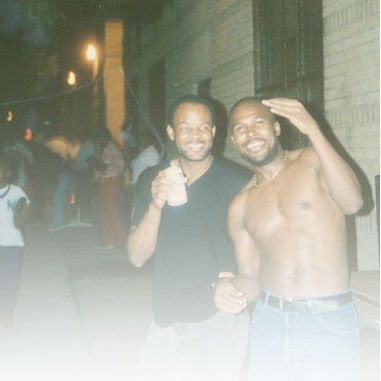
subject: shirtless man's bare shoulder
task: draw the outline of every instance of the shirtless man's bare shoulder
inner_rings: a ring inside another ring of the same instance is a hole
[[[356,319],[350,293],[347,261],[345,216],[356,212],[363,206],[360,186],[351,168],[337,153],[321,132],[316,122],[300,102],[290,99],[278,98],[262,101],[251,97],[241,99],[232,108],[229,119],[232,139],[238,151],[254,168],[254,177],[236,198],[230,208],[229,229],[234,242],[238,269],[238,273],[220,281],[215,288],[215,301],[217,308],[225,312],[240,313],[250,301],[257,299],[251,327],[250,345],[250,379],[281,380],[297,374],[303,380],[314,374],[318,380],[357,379],[358,368],[357,363],[358,355]],[[288,119],[300,132],[306,135],[311,143],[309,147],[287,152],[281,146],[278,139],[282,127],[273,115],[278,115]],[[336,336],[319,321],[327,310],[338,326],[353,327],[348,335]],[[282,371],[274,370],[279,365]],[[284,359],[299,360],[288,362]],[[285,362],[290,366],[282,367]],[[309,345],[303,347],[303,341]]]
[[[347,163],[341,158],[322,134],[316,122],[299,101],[281,98],[262,102],[244,99],[233,107],[229,120],[233,142],[241,156],[254,166],[254,177],[235,199],[230,209],[229,226],[236,248],[237,261],[239,270],[256,278],[258,284],[265,289],[286,297],[313,297],[341,291],[348,287],[348,273],[346,254],[346,234],[345,215],[357,212],[362,205],[361,189],[357,180]],[[279,122],[275,119],[274,114],[287,118],[297,128],[309,138],[311,146],[287,152],[280,145],[278,138],[281,130]],[[256,264],[252,268],[249,264],[250,259]]]

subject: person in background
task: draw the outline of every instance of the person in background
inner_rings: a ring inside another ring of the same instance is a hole
[[[160,156],[155,146],[153,137],[151,133],[147,130],[143,130],[139,136],[139,145],[138,143],[139,152],[136,158],[132,161],[130,165],[132,170],[132,174],[131,183],[135,185],[137,181],[139,176],[146,168],[155,166],[160,163]]]
[[[127,120],[121,127],[121,133],[122,143],[123,147],[122,147],[125,154],[125,158],[126,162],[130,162],[136,155],[138,147],[138,145],[136,137],[135,138],[134,128],[133,124],[131,120]]]
[[[245,356],[248,333],[248,314],[244,313],[234,316],[217,310],[213,302],[212,284],[222,270],[232,270],[236,269],[232,243],[228,233],[227,224],[228,207],[234,197],[250,178],[250,172],[229,161],[210,155],[215,133],[215,117],[213,105],[209,100],[195,95],[186,95],[176,100],[169,109],[169,119],[167,130],[170,139],[174,141],[178,151],[178,157],[171,162],[165,162],[158,166],[146,169],[140,176],[135,188],[132,218],[132,227],[127,246],[129,258],[133,265],[141,267],[153,256],[154,263],[153,314],[154,319],[150,328],[142,354],[140,370],[140,380],[193,381],[239,381],[242,363]],[[182,198],[183,204],[174,207],[174,190],[185,181],[187,197]]]
[[[66,211],[69,206],[69,195],[74,176],[73,173],[73,169],[71,163],[67,160],[62,161],[55,188],[53,196],[52,222],[48,229],[51,232],[56,232],[64,229],[69,226],[67,226],[65,217]]]
[[[96,141],[98,157],[98,161],[95,165],[95,179],[99,185],[99,194],[98,198],[99,204],[99,214],[100,230],[102,238],[102,244],[96,248],[100,249],[111,249],[124,247],[126,239],[126,234],[125,227],[120,212],[120,204],[123,186],[125,163],[122,150],[117,143],[111,136],[110,132],[106,129],[100,130]]]
[[[13,316],[16,302],[19,283],[21,263],[21,254],[24,243],[22,229],[25,225],[27,219],[30,201],[22,188],[16,185],[10,184],[9,180],[11,176],[11,158],[4,154],[0,154],[0,323],[5,326],[9,326],[13,325]]]
[[[96,146],[86,132],[83,132],[80,141],[80,148],[77,154],[72,157],[74,173],[74,188],[76,203],[79,209],[79,214],[77,223],[82,226],[91,226],[93,218],[92,208],[92,204],[94,193],[93,189],[94,187],[92,181],[94,173],[94,167],[96,155]]]
[[[34,163],[34,159],[33,154],[23,139],[23,131],[13,126],[13,128],[8,128],[7,135],[3,149],[3,152],[13,159],[13,162],[15,169],[12,174],[12,179],[9,180],[14,184],[20,186],[23,190],[27,192],[29,191],[30,181],[29,176],[30,168]]]

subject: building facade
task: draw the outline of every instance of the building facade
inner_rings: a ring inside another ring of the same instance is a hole
[[[186,93],[197,93],[209,95],[227,110],[241,97],[250,95],[269,96],[273,95],[295,97],[311,104],[324,118],[325,127],[330,130],[342,152],[353,164],[363,185],[366,202],[364,210],[351,224],[355,227],[350,238],[355,252],[353,269],[372,270],[379,268],[376,177],[379,172],[379,0],[203,0],[175,0],[162,9],[161,16],[148,23],[130,28],[126,64],[126,73],[142,106],[155,126],[165,135],[165,110],[176,97]],[[225,133],[223,155],[231,160],[243,163]],[[291,139],[284,144],[297,141],[299,145],[307,144],[306,140],[292,129],[287,133]],[[147,119],[141,113],[138,117],[139,126],[144,128]]]

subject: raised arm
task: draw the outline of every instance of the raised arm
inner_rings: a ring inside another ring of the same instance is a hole
[[[244,216],[246,200],[246,193],[242,193],[235,198],[229,209],[229,230],[234,244],[238,271],[237,274],[221,273],[219,278],[214,284],[214,296],[216,307],[222,311],[235,314],[239,313],[247,307],[247,305],[256,299],[259,293],[258,280],[258,274],[260,261],[259,252],[257,246],[245,228],[244,223]]]
[[[263,104],[271,108],[273,113],[289,119],[291,123],[303,133],[307,135],[311,142],[319,162],[319,168],[322,173],[328,189],[332,198],[341,210],[346,214],[353,214],[359,211],[363,204],[363,200],[360,185],[353,171],[347,163],[336,151],[322,133],[317,123],[300,102],[296,100],[281,98],[276,98],[263,101]]]
[[[162,170],[157,175],[153,181],[151,187],[151,200],[141,220],[137,226],[133,226],[127,242],[128,255],[131,262],[134,266],[139,267],[143,266],[146,262],[153,254],[155,250],[161,218],[162,210],[168,199],[168,194],[173,188],[173,183],[166,177],[166,170]]]

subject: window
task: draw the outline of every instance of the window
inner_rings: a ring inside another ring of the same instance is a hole
[[[322,112],[324,103],[323,96],[323,65],[322,32],[322,7],[321,0],[253,0],[254,18],[254,43],[255,95],[261,97],[286,97],[299,99],[316,110]],[[282,145],[287,149],[297,148],[308,144],[307,138],[289,124],[282,121],[283,130],[281,137]]]

